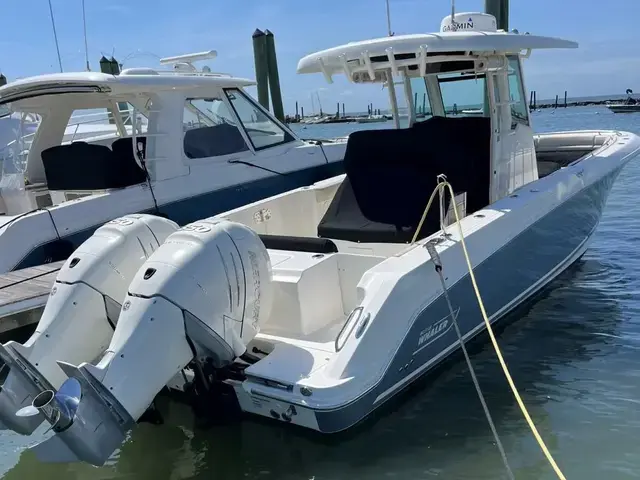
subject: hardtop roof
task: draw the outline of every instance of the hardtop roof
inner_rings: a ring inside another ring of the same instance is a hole
[[[423,51],[429,54],[436,52],[444,54],[458,52],[489,53],[493,52],[506,53],[515,53],[531,49],[572,48],[578,48],[578,43],[558,38],[501,31],[494,32],[474,31],[454,31],[393,36],[372,39],[349,43],[309,54],[299,61],[297,68],[298,74],[319,73],[337,74],[344,73],[344,64],[361,64],[365,56],[369,58],[380,56],[387,57],[391,52],[395,55],[412,54],[418,55]]]
[[[0,102],[27,91],[36,91],[53,87],[83,88],[90,87],[96,87],[116,93],[136,93],[142,91],[188,89],[202,87],[246,87],[256,84],[253,80],[246,79],[223,74],[159,72],[149,69],[144,69],[144,73],[135,73],[127,74],[126,70],[119,76],[97,72],[56,73],[34,76],[14,81],[0,88]]]

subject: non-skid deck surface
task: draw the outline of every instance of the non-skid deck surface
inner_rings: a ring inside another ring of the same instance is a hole
[[[16,324],[16,320],[13,316],[19,313],[43,307],[46,303],[49,294],[58,272],[64,263],[62,261],[15,271],[0,275],[0,333],[23,326],[22,324]],[[35,322],[39,320],[30,316],[19,316],[25,319],[17,323]]]

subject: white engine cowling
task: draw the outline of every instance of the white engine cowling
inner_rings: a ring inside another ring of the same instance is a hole
[[[128,215],[111,221],[102,226],[69,257],[59,272],[41,318],[34,333],[24,345],[11,341],[0,347],[0,356],[11,368],[0,394],[0,419],[5,426],[22,434],[30,434],[42,421],[43,417],[16,417],[16,411],[30,404],[34,397],[44,389],[56,390],[68,378],[56,362],[60,360],[76,364],[97,359],[109,345],[129,283],[138,269],[169,235],[178,229],[178,225],[164,218],[148,215]]]
[[[216,367],[222,367],[245,353],[247,344],[253,339],[270,313],[273,294],[271,264],[266,248],[256,233],[244,225],[212,218],[188,225],[169,236],[136,273],[122,307],[117,327],[107,351],[96,366],[86,362],[78,367],[69,364],[59,363],[69,376],[69,388],[75,389],[78,382],[82,387],[82,395],[72,424],[33,449],[45,461],[69,461],[70,457],[101,466],[125,438],[126,433],[149,407],[160,390],[194,359],[212,359]]]
[[[188,338],[208,351],[207,355],[213,354],[221,364],[231,362],[246,351],[246,346],[255,336],[270,313],[273,294],[272,276],[270,259],[266,248],[256,233],[244,225],[224,220],[212,219],[189,224],[170,236],[167,240],[147,261],[135,276],[130,286],[128,300],[133,301],[132,296],[145,298],[164,297],[185,312]],[[197,319],[206,330],[189,332],[191,321]],[[119,339],[122,328],[114,336],[112,347]],[[206,334],[215,333],[214,339],[205,339]]]

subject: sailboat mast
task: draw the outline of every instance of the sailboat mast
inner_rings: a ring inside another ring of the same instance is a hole
[[[86,22],[85,7],[85,0],[82,0],[82,10],[83,20],[84,40],[85,50],[86,70],[91,72],[90,68],[88,51],[87,36]]]
[[[55,43],[56,47],[58,60],[59,64],[60,72],[63,72],[63,69],[61,59],[57,34],[56,29],[53,12],[51,1],[52,0],[48,0],[49,7],[50,11],[50,15],[52,23],[54,38]]]

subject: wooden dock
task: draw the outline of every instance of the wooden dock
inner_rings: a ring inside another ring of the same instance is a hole
[[[65,262],[62,261],[15,271],[0,276],[0,334],[38,322],[42,310],[45,305],[58,272]]]

